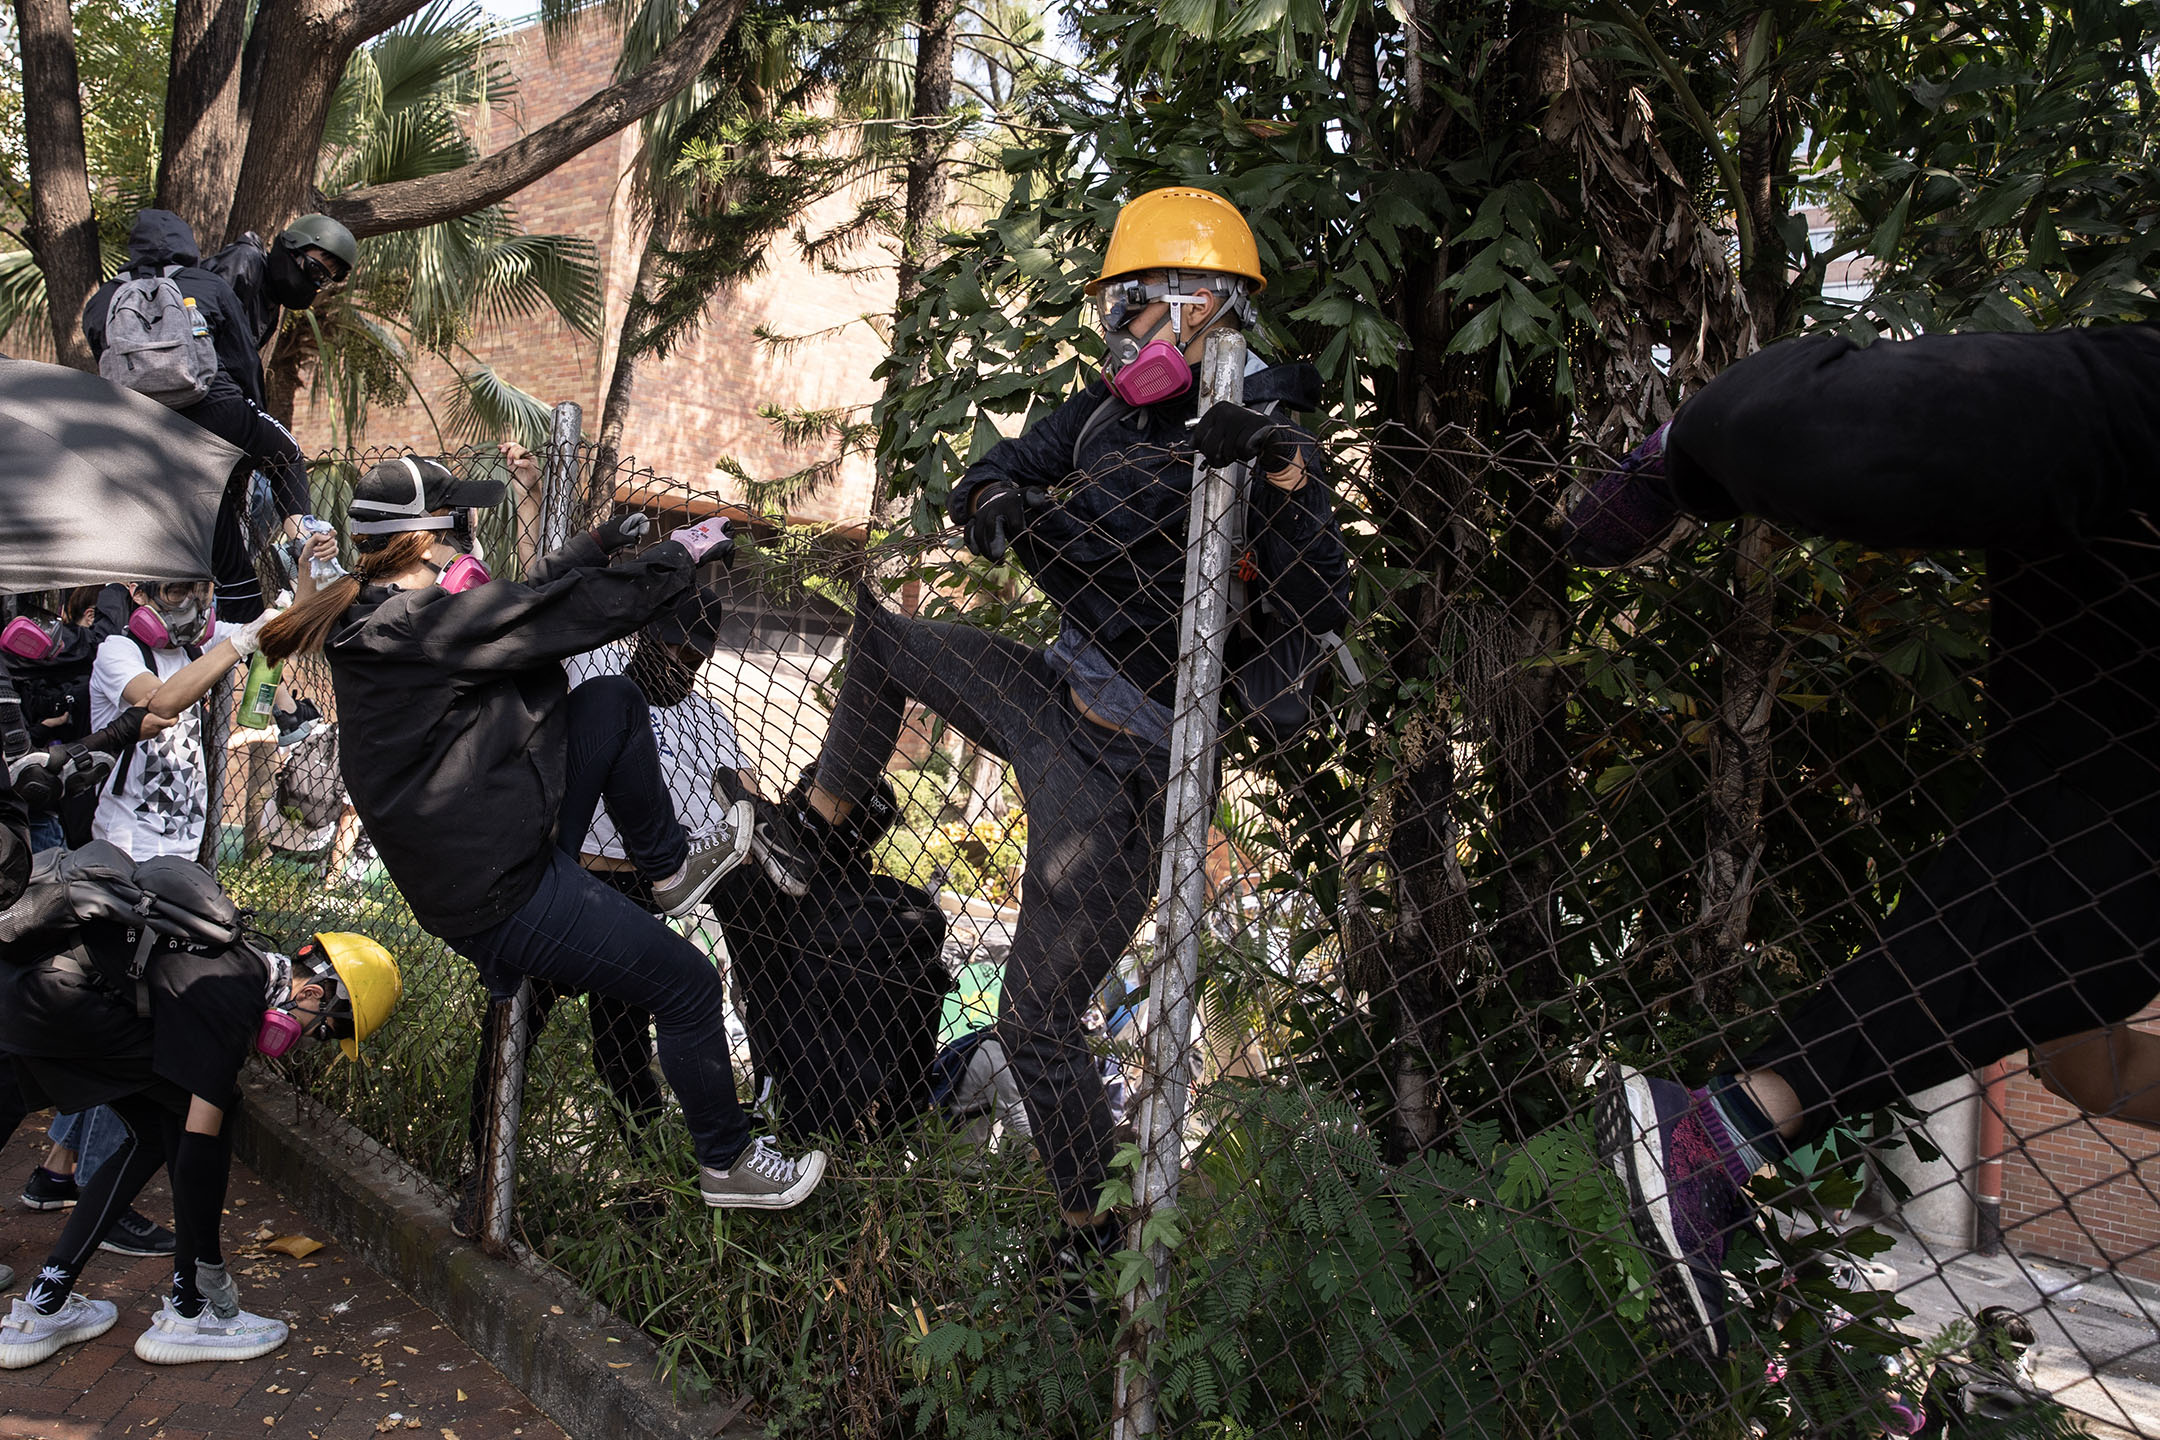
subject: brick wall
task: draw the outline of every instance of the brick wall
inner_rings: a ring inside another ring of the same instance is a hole
[[[819,271],[802,260],[790,234],[774,241],[765,273],[712,303],[703,328],[667,359],[641,364],[624,451],[662,476],[739,501],[741,484],[714,467],[725,456],[761,480],[787,475],[820,457],[821,451],[786,448],[756,411],[760,405],[808,408],[867,405],[879,391],[871,375],[886,347],[867,317],[883,320],[893,306],[895,276],[878,251],[865,249],[848,257],[850,275]],[[580,234],[596,244],[606,314],[602,336],[588,341],[548,317],[487,324],[472,339],[471,349],[509,380],[548,403],[575,401],[585,408],[587,434],[596,435],[619,329],[644,240],[629,193],[638,135],[633,127],[581,154],[513,199],[528,232]],[[604,22],[595,19],[550,52],[536,25],[514,33],[505,59],[520,83],[515,109],[477,115],[474,129],[483,149],[493,151],[566,111],[608,82],[616,50]],[[798,520],[849,521],[868,514],[870,465],[858,456],[824,492],[796,508]],[[423,406],[411,404],[371,415],[367,443],[434,448],[439,443]],[[294,427],[307,447],[331,444],[327,410],[300,397]],[[854,212],[856,197],[842,194],[812,208],[801,224],[812,235]],[[783,356],[758,342],[758,326],[783,334],[819,337]],[[438,414],[446,372],[433,365],[420,369],[421,382]]]
[[[2018,1069],[2009,1081],[2006,1105],[2007,1135],[2002,1218],[2007,1246],[2015,1252],[2097,1266],[2111,1266],[2133,1276],[2160,1281],[2160,1193],[2138,1170],[2160,1156],[2160,1133],[2116,1122],[2089,1120],[2042,1087],[2027,1070]]]

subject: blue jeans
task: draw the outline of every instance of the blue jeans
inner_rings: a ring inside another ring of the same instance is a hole
[[[715,965],[692,943],[557,850],[534,895],[511,916],[491,928],[449,942],[475,964],[492,997],[511,995],[521,977],[550,982],[561,992],[600,994],[653,1014],[661,1069],[682,1105],[700,1164],[726,1170],[749,1142],[750,1120],[738,1101],[726,1037],[724,989]]]
[[[129,1131],[120,1118],[108,1107],[100,1106],[83,1112],[57,1116],[47,1132],[52,1142],[75,1151],[77,1158],[76,1176],[79,1184],[86,1184],[129,1138]]]
[[[58,815],[33,816],[29,823],[30,848],[34,855],[49,849],[66,848],[66,833],[64,823]]]

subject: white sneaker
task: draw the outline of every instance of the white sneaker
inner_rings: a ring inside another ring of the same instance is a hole
[[[240,1310],[230,1317],[220,1317],[206,1304],[198,1316],[191,1318],[179,1314],[169,1296],[133,1348],[137,1357],[152,1364],[179,1364],[197,1361],[252,1359],[268,1353],[284,1344],[290,1331],[286,1323]]]
[[[827,1158],[823,1151],[812,1150],[798,1160],[784,1156],[769,1137],[758,1136],[725,1171],[700,1167],[701,1195],[708,1207],[786,1209],[800,1203],[816,1187],[826,1170]]]
[[[26,1299],[16,1299],[8,1316],[0,1322],[0,1369],[20,1369],[43,1361],[65,1346],[93,1339],[111,1329],[118,1319],[118,1307],[110,1302],[90,1299],[72,1292],[59,1310],[51,1315],[40,1314]]]

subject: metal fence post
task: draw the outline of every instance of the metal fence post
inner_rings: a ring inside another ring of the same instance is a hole
[[[490,1062],[486,1125],[480,1158],[480,1206],[477,1226],[481,1247],[493,1255],[507,1253],[514,1214],[517,1143],[532,1011],[531,982],[521,980],[513,996],[493,1002],[494,1053]],[[567,401],[554,407],[545,460],[539,519],[541,532],[538,553],[549,553],[567,541],[576,500],[582,409]]]
[[[1207,844],[1212,817],[1232,564],[1231,520],[1242,469],[1208,467],[1196,454],[1190,516],[1155,948],[1148,978],[1149,1020],[1143,1042],[1145,1065],[1137,1122],[1140,1163],[1134,1182],[1134,1212],[1128,1243],[1138,1249],[1149,1218],[1176,1205],[1191,1081],[1192,1031],[1205,900]],[[1148,1272],[1125,1300],[1124,1352],[1120,1359],[1112,1434],[1115,1440],[1132,1440],[1157,1433],[1152,1351],[1162,1320],[1159,1303],[1167,1249],[1147,1245]],[[1243,335],[1228,329],[1207,338],[1201,370],[1200,413],[1218,401],[1241,403],[1247,348]]]
[[[583,409],[574,402],[562,402],[553,408],[544,466],[540,554],[549,553],[566,543],[571,533],[572,519],[578,501],[577,486]]]

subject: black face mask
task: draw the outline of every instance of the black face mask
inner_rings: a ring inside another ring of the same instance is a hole
[[[649,639],[640,641],[626,669],[627,675],[643,693],[651,707],[662,709],[671,708],[689,697],[695,681],[695,671],[680,661],[664,646]]]
[[[270,247],[266,269],[266,281],[269,292],[279,304],[289,309],[305,309],[311,307],[319,292],[319,286],[300,264],[298,254],[281,241]]]

